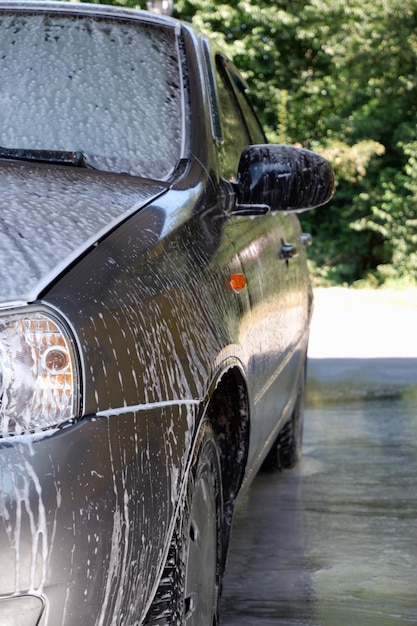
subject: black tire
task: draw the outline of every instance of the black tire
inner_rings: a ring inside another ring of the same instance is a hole
[[[222,519],[223,513],[221,471],[218,451],[211,425],[206,421],[201,429],[196,442],[193,458],[190,468],[187,489],[177,521],[161,582],[144,623],[147,626],[218,626],[218,609],[221,579],[222,547]]]
[[[301,459],[302,449],[304,402],[304,394],[302,393],[297,398],[296,404],[290,421],[286,424],[280,433],[278,439],[278,454],[281,469],[290,469],[298,465]]]
[[[285,424],[264,461],[262,466],[262,470],[268,472],[285,469],[290,469],[296,466],[300,462],[302,451],[303,425],[304,417],[304,397],[306,373],[304,368],[297,390],[297,395],[293,411],[290,420]]]

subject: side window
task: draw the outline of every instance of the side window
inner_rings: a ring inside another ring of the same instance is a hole
[[[261,144],[266,143],[266,137],[250,101],[247,95],[247,86],[231,64],[226,60],[224,60],[225,71],[229,80],[240,108],[243,114],[244,120],[251,139],[251,144]]]
[[[265,143],[265,137],[251,106],[244,92],[245,86],[241,78],[225,58],[218,54],[216,58],[216,81],[220,112],[220,123],[222,139],[222,143],[219,149],[223,177],[229,180],[235,180],[237,173],[239,160],[242,152],[247,146],[253,143]]]
[[[221,61],[221,57],[216,56],[216,67],[217,89],[220,111],[220,119],[222,138],[222,143],[219,151],[221,161],[223,177],[229,180],[235,180],[237,173],[240,156],[242,152],[250,143],[250,138],[240,109],[235,95],[229,81],[224,67]]]

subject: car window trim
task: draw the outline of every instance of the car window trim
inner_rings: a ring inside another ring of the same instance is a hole
[[[216,64],[219,71],[224,78],[227,84],[229,89],[233,95],[233,99],[241,117],[251,144],[255,142],[251,134],[250,129],[244,112],[241,107],[236,91],[243,97],[255,120],[260,132],[264,139],[265,143],[267,143],[265,133],[251,102],[247,94],[248,88],[247,84],[237,70],[229,60],[220,53],[216,53]]]
[[[210,113],[211,128],[213,139],[223,144],[224,139],[222,129],[218,95],[216,81],[212,59],[210,45],[207,39],[202,39],[202,48],[208,93]]]

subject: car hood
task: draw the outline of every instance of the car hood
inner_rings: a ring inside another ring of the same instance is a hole
[[[71,263],[87,249],[128,216],[165,191],[167,186],[162,183],[137,179],[129,176],[111,174],[65,166],[55,166],[4,161],[0,166],[0,303],[19,302],[29,302],[35,300],[41,291]]]

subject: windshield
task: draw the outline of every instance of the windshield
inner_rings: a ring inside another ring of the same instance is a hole
[[[174,31],[160,26],[86,16],[30,14],[1,14],[0,22],[0,146],[13,149],[71,151],[81,151],[90,166],[103,170],[128,173],[162,180],[168,177],[181,157],[182,141],[182,116],[180,71]]]

